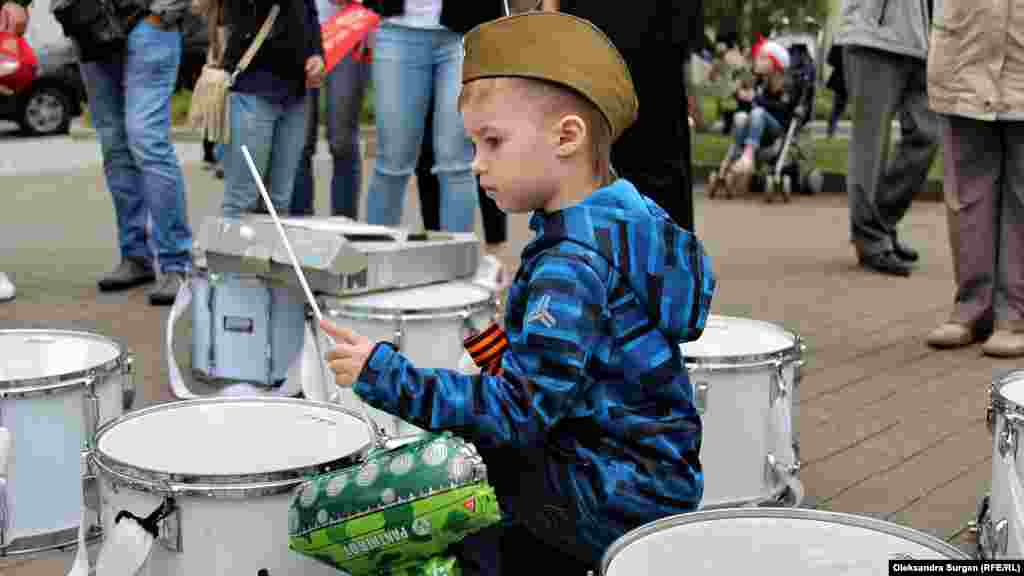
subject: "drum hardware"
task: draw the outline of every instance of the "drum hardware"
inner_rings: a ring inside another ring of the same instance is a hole
[[[1013,413],[1003,415],[1005,419],[1005,424],[997,443],[997,449],[1000,456],[1005,458],[1009,454],[1015,458],[1017,453],[1018,427],[1024,426],[1024,417]]]
[[[776,401],[786,396],[787,390],[784,376],[782,372],[783,366],[783,362],[779,360],[774,360],[774,365],[769,384],[769,406],[774,407]]]
[[[710,383],[706,381],[697,381],[695,384],[695,407],[699,415],[700,414],[704,414],[707,408],[708,396],[710,387]]]

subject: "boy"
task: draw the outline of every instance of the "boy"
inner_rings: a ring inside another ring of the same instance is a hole
[[[530,226],[537,235],[526,247],[509,296],[505,322],[507,345],[498,361],[480,354],[473,341],[466,343],[485,373],[471,377],[448,370],[418,369],[386,343],[376,343],[326,321],[321,325],[338,343],[326,356],[340,386],[351,386],[366,402],[429,430],[452,429],[480,448],[508,521],[501,531],[502,571],[509,574],[542,568],[545,573],[580,574],[596,568],[605,549],[626,532],[663,516],[695,510],[700,501],[704,483],[698,458],[702,430],[679,345],[701,335],[716,282],[700,243],[624,179],[612,179],[609,146],[636,117],[638,105],[627,67],[608,39],[589,22],[562,13],[534,12],[486,22],[466,35],[460,109],[477,150],[473,165],[483,188],[505,212],[533,212]]]

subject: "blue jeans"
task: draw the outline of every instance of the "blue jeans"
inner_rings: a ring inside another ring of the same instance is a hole
[[[734,129],[735,143],[738,151],[742,152],[744,145],[750,145],[756,148],[760,146],[766,137],[775,138],[782,134],[784,128],[768,111],[760,107],[754,107],[750,113],[747,121],[737,121]]]
[[[113,55],[107,60],[81,63],[80,68],[88,96],[88,106],[99,137],[107,186],[111,192],[116,213],[121,258],[137,258],[152,264],[154,251],[147,245],[146,223],[149,215],[153,216],[153,238],[158,262],[163,272],[188,271],[191,266],[192,231],[189,225],[183,177],[175,149],[170,138],[170,102],[177,76],[182,50],[182,39],[179,31],[160,29],[143,20],[130,31],[124,51]]]
[[[225,217],[235,217],[258,210],[261,194],[240,148],[245,144],[267,189],[275,209],[282,217],[290,214],[293,186],[302,149],[305,130],[305,98],[290,96],[275,98],[250,93],[230,92],[230,141],[225,151],[225,190],[222,212]]]
[[[333,162],[331,186],[331,214],[357,219],[362,180],[359,118],[369,74],[369,63],[354,61],[350,54],[333,68],[326,78],[327,102],[327,137]],[[307,108],[305,142],[295,181],[291,209],[293,215],[314,215],[314,185],[312,162],[319,138],[319,111],[320,89],[310,89],[307,95]]]
[[[414,171],[422,140],[427,107],[433,92],[434,104],[434,127],[432,135],[435,153],[435,163],[431,171],[439,179],[441,202],[440,226],[443,231],[471,232],[474,228],[477,205],[477,182],[471,171],[472,145],[465,131],[457,100],[461,87],[463,52],[460,35],[446,30],[417,29],[384,23],[376,32],[372,76],[375,88],[377,136],[377,155],[369,190],[367,219],[369,223],[393,226],[400,224],[408,180]]]

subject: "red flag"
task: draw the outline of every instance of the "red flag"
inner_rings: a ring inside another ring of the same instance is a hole
[[[464,507],[471,512],[475,512],[476,506],[475,497],[472,497],[464,501]]]
[[[380,16],[360,3],[351,2],[322,25],[322,35],[325,64],[327,73],[334,67],[379,24]]]

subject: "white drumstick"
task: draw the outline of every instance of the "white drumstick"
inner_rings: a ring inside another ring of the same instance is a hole
[[[300,282],[306,297],[313,310],[318,323],[323,320],[321,311],[313,296],[300,265],[288,239],[260,175],[246,146],[242,144],[241,149],[245,157],[248,166],[269,211],[288,254],[294,270]],[[359,402],[362,414],[369,430],[374,447],[383,445],[383,441],[379,436],[373,422],[369,417],[365,403]],[[325,336],[331,344],[336,344],[330,335],[325,333]]]
[[[312,308],[319,324],[323,319],[321,311],[311,291],[282,225],[260,175],[246,146],[242,144],[241,149],[254,179],[282,240],[308,302]]]

